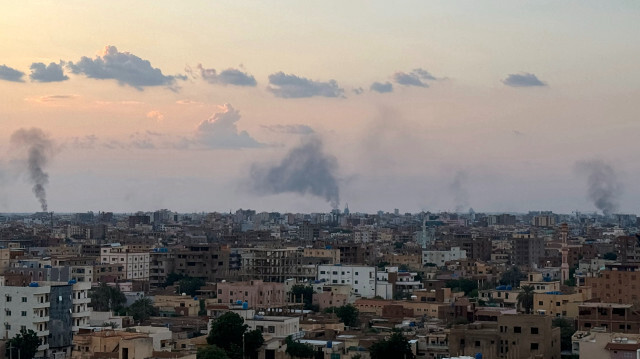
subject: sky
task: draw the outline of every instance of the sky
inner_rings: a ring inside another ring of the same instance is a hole
[[[507,212],[536,210],[640,213],[639,164],[640,104],[640,4],[635,1],[347,1],[122,1],[94,2],[66,1],[5,2],[0,10],[0,212],[70,212],[99,211],[132,212],[166,208],[181,212],[222,211],[250,208],[260,211],[323,212],[348,205],[352,212],[399,211],[474,211]]]

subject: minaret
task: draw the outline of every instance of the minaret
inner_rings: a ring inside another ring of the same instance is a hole
[[[561,228],[562,248],[561,251],[562,255],[561,274],[562,279],[561,284],[565,284],[565,281],[569,279],[569,275],[568,252],[569,250],[567,246],[568,227],[567,223],[562,223]]]
[[[425,249],[427,244],[427,239],[426,220],[427,220],[426,215],[423,219],[421,235],[420,240],[421,238],[420,243],[422,248]]]

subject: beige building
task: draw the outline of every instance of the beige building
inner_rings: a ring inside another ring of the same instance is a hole
[[[101,247],[101,253],[100,262],[106,264],[116,264],[122,266],[124,271],[124,279],[149,281],[149,276],[150,254],[147,252],[134,252],[127,246],[114,245],[110,246]]]
[[[238,301],[247,302],[250,308],[270,308],[282,306],[286,304],[285,298],[286,298],[285,288],[283,283],[266,283],[261,280],[253,280],[245,282],[234,282],[236,283],[222,282],[217,284],[217,302],[223,304],[233,304]]]
[[[453,356],[467,355],[472,356],[478,353],[482,353],[483,357],[501,359],[528,359],[532,358],[549,359],[560,359],[561,346],[560,339],[560,328],[552,328],[552,318],[548,316],[530,315],[503,315],[498,317],[498,322],[477,322],[465,325],[453,325],[449,337],[449,353]]]
[[[640,334],[615,333],[593,330],[589,331],[579,331],[574,334],[572,338],[572,354],[579,355],[580,359],[609,359],[637,358],[637,351],[640,350]]]
[[[534,313],[548,315],[554,317],[563,316],[561,317],[577,318],[579,313],[578,306],[591,298],[591,293],[590,288],[582,287],[576,293],[557,293],[552,292],[548,293],[534,293]]]
[[[331,249],[327,248],[323,249],[309,248],[305,248],[303,251],[303,257],[329,258],[332,264],[340,264],[340,249]]]

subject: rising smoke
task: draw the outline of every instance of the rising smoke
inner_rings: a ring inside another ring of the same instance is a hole
[[[44,170],[53,152],[54,146],[52,140],[41,129],[35,128],[29,129],[20,129],[13,133],[10,140],[12,145],[26,152],[26,162],[29,178],[33,185],[32,189],[41,206],[42,211],[47,211],[47,203],[45,186],[47,185],[49,176]]]
[[[618,180],[616,172],[612,166],[601,160],[593,160],[589,161],[581,161],[576,164],[576,168],[579,174],[586,176],[588,197],[598,209],[602,211],[606,217],[616,211],[619,205],[618,201],[622,191],[622,186]]]
[[[461,170],[456,172],[452,182],[449,185],[449,189],[454,197],[455,205],[455,209],[456,213],[461,213],[468,207],[469,203],[469,194],[467,188],[468,177],[467,172]]]
[[[337,169],[337,161],[335,157],[324,153],[322,141],[315,135],[307,139],[300,145],[290,150],[279,164],[267,165],[253,164],[250,171],[252,188],[258,193],[267,194],[276,194],[288,192],[302,194],[308,193],[325,199],[334,209],[339,207],[339,189],[335,173]]]

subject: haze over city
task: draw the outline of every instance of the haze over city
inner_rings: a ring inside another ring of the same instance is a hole
[[[504,1],[310,2],[209,1],[97,2],[62,2],[3,3],[0,27],[0,125],[0,212],[14,212],[103,210],[121,212],[167,208],[177,211],[226,211],[249,207],[261,211],[325,212],[348,204],[352,211],[465,211],[506,212],[535,210],[637,213],[640,194],[634,181],[640,174],[637,138],[640,88],[638,27],[640,4],[630,1],[532,2]]]

